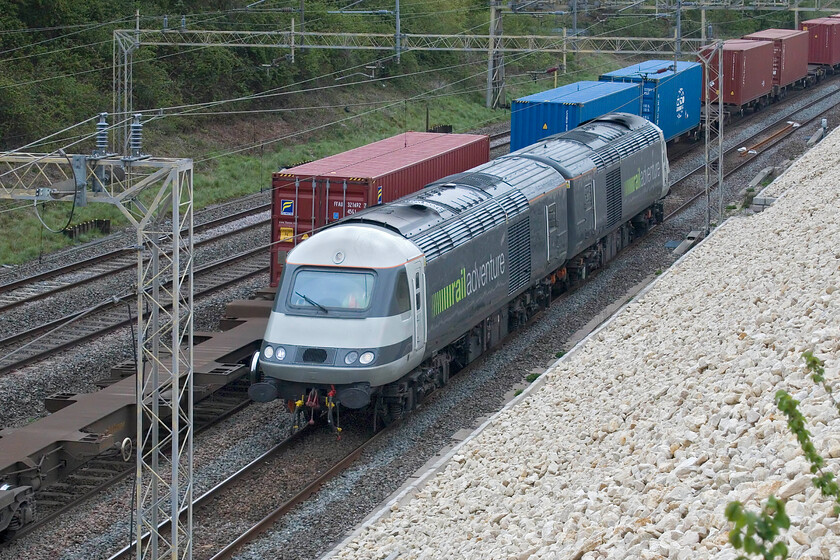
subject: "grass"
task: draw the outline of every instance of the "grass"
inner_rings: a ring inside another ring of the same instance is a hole
[[[464,132],[511,119],[508,109],[489,110],[484,105],[484,94],[479,86],[474,93],[457,96],[444,96],[425,101],[401,101],[429,88],[422,84],[383,87],[377,85],[361,87],[327,104],[337,108],[293,113],[288,116],[263,117],[251,121],[201,122],[159,121],[143,130],[148,153],[169,157],[191,157],[194,161],[195,210],[270,188],[272,172],[299,162],[314,160],[410,130],[425,130],[428,106],[429,124],[452,124],[454,132]],[[0,265],[17,264],[39,258],[41,255],[97,238],[98,234],[89,234],[72,240],[61,234],[54,234],[43,228],[28,202],[0,200]],[[585,64],[572,61],[568,74],[559,76],[558,85],[586,79],[597,79],[597,75],[619,65],[614,57],[599,55],[588,58]],[[129,225],[117,208],[101,203],[75,209],[71,225],[92,219],[111,219],[113,232]],[[42,216],[50,228],[59,229],[68,221],[71,204],[51,201],[43,210]],[[525,80],[507,89],[507,98],[512,99],[554,87],[551,75],[535,81]],[[358,101],[393,100],[393,106],[372,113],[369,108],[358,109]],[[252,144],[282,138],[255,149],[232,155],[224,155],[237,146]],[[305,97],[293,105],[298,106],[312,105]],[[289,132],[295,130],[311,130],[307,133]],[[333,123],[323,128],[316,128],[325,123]]]
[[[539,378],[541,374],[539,373],[531,373],[526,376],[526,381],[530,383],[534,381]]]

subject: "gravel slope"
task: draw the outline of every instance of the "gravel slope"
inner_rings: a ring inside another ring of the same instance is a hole
[[[807,349],[826,361],[828,379],[836,382],[840,360],[840,299],[840,226],[838,182],[840,171],[840,133],[833,133],[777,181],[785,194],[764,214],[730,220],[602,328],[557,363],[543,381],[492,419],[484,430],[455,450],[450,462],[409,500],[391,505],[386,513],[355,536],[334,558],[452,558],[544,558],[593,560],[599,558],[735,558],[735,552],[727,543],[726,503],[738,499],[754,509],[771,493],[787,498],[792,527],[786,535],[792,558],[840,558],[840,522],[810,484],[807,464],[772,400],[777,389],[785,389],[799,399],[817,445],[835,473],[840,455],[840,421],[828,395],[808,379],[800,355]]]

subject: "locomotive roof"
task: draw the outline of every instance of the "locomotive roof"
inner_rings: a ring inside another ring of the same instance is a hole
[[[347,227],[326,229],[297,245],[288,255],[287,264],[322,266],[331,267],[335,266],[367,268],[389,268],[402,265],[420,256],[416,246],[395,232],[370,225],[349,223]]]
[[[622,153],[627,153],[661,138],[659,129],[642,117],[625,114],[610,114],[570,131],[545,138],[539,143],[498,158],[466,172],[449,176],[429,185],[422,190],[386,205],[371,207],[337,223],[368,223],[383,226],[399,233],[422,248],[427,258],[431,259],[496,225],[510,220],[528,208],[529,201],[569,180],[618,161]]]

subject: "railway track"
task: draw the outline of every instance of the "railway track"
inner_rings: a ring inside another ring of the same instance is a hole
[[[81,313],[74,313],[0,340],[0,375],[55,355],[57,351],[86,342],[133,323],[137,316],[135,292],[127,292]],[[264,246],[199,267],[194,272],[194,298],[199,299],[268,270],[268,255]]]
[[[325,483],[339,475],[356,461],[364,451],[375,445],[391,432],[391,426],[371,435],[360,432],[351,435],[344,431],[343,441],[349,434],[352,441],[343,446],[341,459],[325,459],[305,467],[286,485],[275,483],[272,487],[272,505],[252,512],[247,500],[244,504],[240,496],[247,495],[256,488],[266,488],[262,483],[276,480],[273,473],[279,468],[285,470],[294,464],[303,447],[324,447],[323,438],[334,438],[321,427],[314,427],[304,426],[193,501],[193,518],[196,525],[193,542],[194,558],[219,560],[232,558],[234,553],[258,537],[280,519],[319,490]],[[231,510],[243,509],[241,526],[248,527],[240,533],[231,532]],[[110,556],[110,560],[122,560],[132,558],[135,542]],[[166,534],[171,531],[170,522],[163,522],[158,527],[159,534]]]
[[[510,146],[510,131],[508,130],[503,132],[494,134],[490,136],[490,151],[492,152],[505,146]]]
[[[92,459],[61,482],[53,484],[35,494],[37,506],[35,521],[16,532],[14,539],[20,538],[33,532],[81,506],[89,500],[135,473],[134,454],[129,455],[128,461],[115,449]],[[241,379],[214,393],[211,397],[195,403],[194,412],[195,431],[198,433],[232,416],[251,404],[247,392],[249,382],[245,379]]]
[[[194,531],[193,551],[197,558],[213,560],[229,560],[245,546],[258,538],[286,515],[295,507],[309,498],[328,481],[342,472],[356,460],[363,451],[377,443],[396,424],[392,424],[356,447],[324,472],[305,485],[302,490],[282,499],[280,504],[276,506],[223,547],[212,552],[209,557],[204,554],[213,549],[206,543],[198,547],[199,543],[205,541],[207,533],[212,531],[206,520],[201,523],[205,526]],[[266,469],[268,465],[286,461],[289,454],[289,449],[307,430],[303,429],[255,459],[250,463],[198,498],[193,503],[195,520],[207,515],[214,515],[210,510],[219,509],[218,504],[229,504],[236,502],[247,504],[248,500],[244,498],[256,487],[264,487],[258,482],[261,476],[259,472]],[[109,558],[109,560],[125,560],[130,558],[135,549],[131,546],[127,546]],[[580,286],[576,286],[560,297],[554,300],[553,304],[562,302],[566,296],[573,293]],[[159,525],[159,532],[166,535],[172,527],[167,523]],[[529,319],[529,325],[539,319],[541,312]]]
[[[0,312],[7,311],[25,304],[49,298],[78,287],[84,286],[93,281],[136,268],[136,251],[132,248],[123,248],[90,258],[77,261],[53,269],[0,285]],[[234,213],[194,226],[194,233],[209,231],[226,224],[271,210],[269,204],[260,204],[252,208]],[[194,247],[198,248],[267,224],[271,219],[267,217],[246,225],[194,243]]]
[[[771,128],[776,125],[782,120],[790,118],[790,116],[802,110],[796,110],[798,111],[793,111],[787,116],[779,119],[768,127],[766,127],[767,129]],[[238,542],[237,547],[242,545],[253,537],[248,537],[244,535],[241,538],[236,540],[233,544]],[[768,142],[765,148],[774,145],[780,141],[786,136],[783,134],[779,134],[777,140],[770,142]],[[93,467],[94,469],[99,468],[106,470],[108,469],[107,462],[103,465],[98,465],[95,463]],[[225,550],[228,550],[226,548],[213,558],[223,558],[230,557],[221,554],[226,554]],[[679,179],[681,180],[692,174],[702,170],[702,167],[698,167],[690,173]],[[829,94],[822,97],[821,99],[825,99],[833,95],[837,95],[839,92],[833,92]],[[757,134],[752,138],[756,138],[756,143],[760,142],[761,140],[757,138],[765,132],[765,131]],[[731,155],[732,152],[736,151],[736,148],[731,148],[733,149],[727,150],[727,154]],[[731,175],[735,170],[727,171],[727,176]],[[748,162],[741,161],[739,168]],[[692,200],[696,200],[702,193],[702,191],[699,195],[695,196]],[[672,215],[678,213],[673,211],[668,217],[672,216]],[[820,117],[814,117],[809,120],[814,120]],[[265,521],[264,523],[270,524],[270,521]],[[259,531],[259,529],[255,529],[254,531]],[[743,144],[747,144],[746,140]],[[265,519],[269,519],[267,515]],[[502,135],[495,135],[498,136],[504,136]],[[92,496],[95,492],[91,494]],[[198,285],[198,282],[195,284]]]

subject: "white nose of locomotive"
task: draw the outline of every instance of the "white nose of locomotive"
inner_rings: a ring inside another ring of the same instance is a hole
[[[401,265],[423,255],[418,248],[399,234],[377,227],[360,224],[345,224],[326,229],[295,247],[288,255],[287,264],[298,266],[306,265],[332,267],[385,269]]]
[[[346,224],[329,228],[299,245],[289,254],[264,338],[258,363],[266,378],[265,382],[252,386],[252,398],[263,401],[276,398],[297,399],[308,387],[327,386],[344,393],[345,404],[354,399],[356,404],[364,406],[364,387],[375,387],[392,381],[405,373],[407,365],[415,366],[423,355],[415,346],[415,324],[406,269],[410,263],[418,264],[424,255],[419,249],[400,235],[381,228],[358,224]]]

